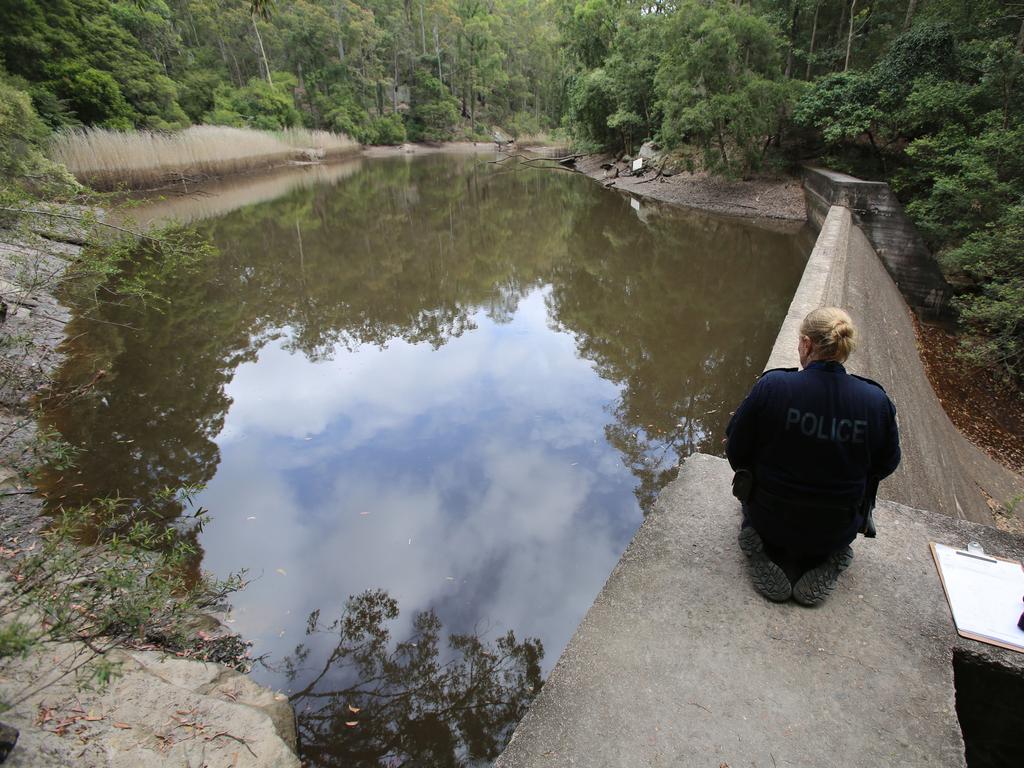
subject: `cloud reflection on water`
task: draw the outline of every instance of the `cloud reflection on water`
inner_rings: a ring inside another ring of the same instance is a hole
[[[283,341],[268,344],[255,362],[241,364],[227,390],[233,402],[220,438],[221,464],[201,502],[223,512],[202,537],[206,566],[221,574],[257,562],[269,566],[235,601],[236,628],[256,641],[256,652],[279,656],[293,648],[309,611],[340,605],[348,595],[382,586],[403,605],[404,616],[436,606],[451,632],[486,627],[540,637],[548,648],[562,648],[581,617],[565,606],[587,606],[641,519],[632,494],[633,478],[602,434],[605,410],[618,388],[594,375],[591,363],[577,358],[572,337],[549,329],[543,290],[524,298],[510,324],[496,325],[480,313],[474,318],[479,328],[435,351],[428,345],[394,341],[385,351],[368,345],[316,363],[283,349]]]

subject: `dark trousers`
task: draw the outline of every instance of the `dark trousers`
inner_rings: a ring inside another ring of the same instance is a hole
[[[745,503],[743,507],[743,521],[741,527],[754,527],[764,543],[766,554],[784,570],[793,582],[807,571],[821,564],[832,554],[847,547],[854,539],[864,520],[859,514],[847,512],[783,509],[771,509],[755,503]]]

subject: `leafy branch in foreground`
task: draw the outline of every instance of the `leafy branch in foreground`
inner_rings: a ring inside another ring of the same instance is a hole
[[[120,500],[105,500],[88,507],[64,512],[24,549],[15,542],[0,550],[6,584],[0,594],[0,669],[17,658],[49,645],[73,642],[80,644],[62,661],[60,678],[79,671],[115,647],[155,644],[167,649],[193,649],[201,659],[222,651],[200,637],[198,649],[188,627],[199,613],[222,606],[226,597],[245,585],[240,573],[220,582],[202,573],[197,579],[189,574],[198,551],[191,540],[209,520],[205,508],[195,508],[189,519],[191,526],[189,533],[155,524]],[[51,678],[15,694],[6,706],[15,706],[57,680]],[[164,493],[189,504],[195,489]],[[245,665],[240,657],[234,663]]]

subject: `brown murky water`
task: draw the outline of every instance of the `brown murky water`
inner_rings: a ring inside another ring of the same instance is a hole
[[[77,473],[50,474],[48,490],[66,501],[114,493],[152,503],[159,488],[198,484],[214,521],[200,536],[204,568],[222,575],[244,567],[255,580],[234,599],[233,623],[272,664],[254,675],[294,694],[305,758],[312,765],[484,764],[498,753],[679,459],[695,451],[718,453],[727,417],[763,366],[810,249],[807,237],[745,222],[650,207],[565,172],[483,166],[479,157],[436,156],[355,162],[329,173],[300,172],[244,182],[184,212],[217,247],[217,254],[153,287],[173,299],[169,306],[105,305],[101,324],[76,319],[63,383],[81,383],[99,366],[110,373],[70,409],[47,414],[68,441],[85,449]],[[169,520],[181,511],[166,505],[159,510]]]

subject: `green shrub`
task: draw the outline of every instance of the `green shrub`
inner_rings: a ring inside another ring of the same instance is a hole
[[[452,138],[453,130],[459,119],[458,103],[441,81],[432,75],[421,71],[417,73],[411,96],[413,105],[410,115],[409,128],[410,137],[414,140],[441,141]]]
[[[120,85],[110,73],[75,63],[70,63],[61,67],[60,73],[54,82],[54,91],[58,97],[64,100],[79,120],[87,124],[123,130],[133,128],[135,113],[125,98]]]
[[[363,143],[379,145],[396,145],[404,143],[407,139],[406,129],[400,115],[396,113],[390,113],[379,117],[371,118],[365,130]]]
[[[36,634],[29,625],[18,621],[13,621],[0,627],[0,659],[15,657],[22,658],[26,656],[35,645],[38,639]]]
[[[55,165],[45,157],[43,150],[49,135],[48,128],[35,112],[28,94],[0,80],[0,195],[9,202],[21,203],[27,193],[43,192],[53,195],[63,195],[78,191],[80,187],[62,166]]]
[[[271,85],[264,80],[253,77],[245,87],[239,89],[224,84],[215,91],[213,108],[204,117],[204,122],[208,124],[247,127],[266,130],[277,130],[299,124],[300,116],[287,89],[287,82]],[[278,72],[278,80],[288,80]]]
[[[976,362],[993,367],[1006,378],[1024,381],[1024,204],[1011,206],[999,220],[966,237],[965,242],[943,254],[943,262],[947,269],[965,274],[976,287],[955,299],[955,305],[969,332],[969,337],[963,346],[965,353]]]
[[[706,164],[731,173],[758,167],[766,138],[778,132],[790,91],[781,76],[781,39],[770,23],[747,7],[718,4],[709,6],[690,0],[682,4],[667,21],[664,40],[666,46],[657,70],[656,85],[659,102],[664,114],[660,137],[668,147],[692,141],[704,150]]]

